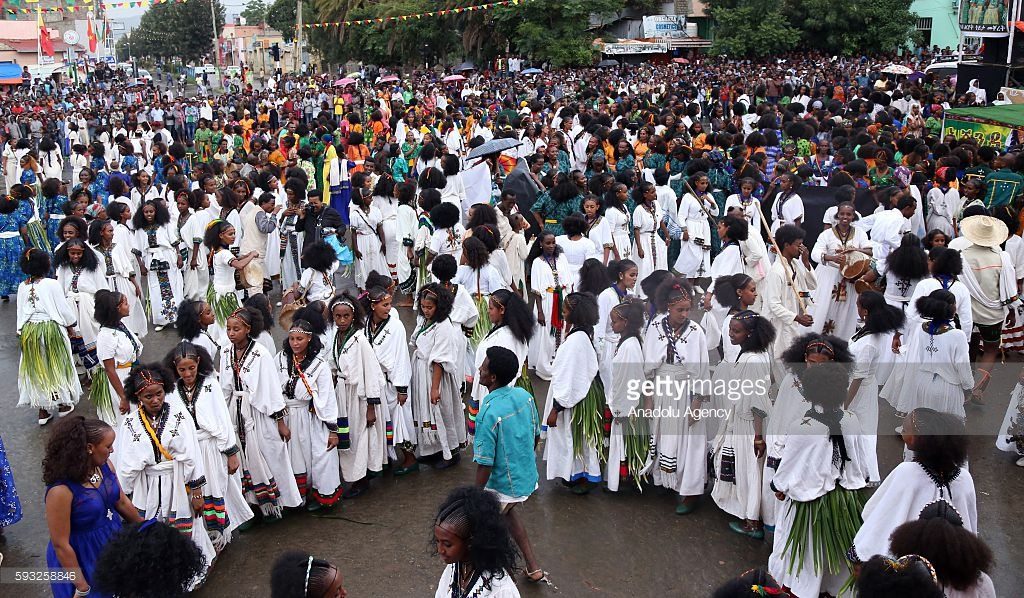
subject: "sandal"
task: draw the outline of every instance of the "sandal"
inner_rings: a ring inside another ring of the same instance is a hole
[[[977,369],[982,375],[971,392],[970,397],[970,402],[976,405],[985,405],[984,394],[991,377],[991,372],[980,368]]]
[[[521,572],[529,583],[538,584],[542,582],[557,590],[557,587],[552,582],[548,576],[548,572],[538,569],[532,572],[524,569]],[[533,577],[539,573],[541,577]]]

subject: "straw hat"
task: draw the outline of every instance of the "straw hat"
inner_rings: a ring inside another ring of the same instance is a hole
[[[960,226],[964,237],[975,245],[986,247],[997,247],[1007,240],[1009,232],[1006,224],[993,217],[981,215],[969,217],[961,221]]]

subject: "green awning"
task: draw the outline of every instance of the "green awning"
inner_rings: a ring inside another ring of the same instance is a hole
[[[1024,104],[1010,104],[1008,105],[952,109],[945,111],[945,117],[961,120],[993,122],[1018,128],[1024,128]]]

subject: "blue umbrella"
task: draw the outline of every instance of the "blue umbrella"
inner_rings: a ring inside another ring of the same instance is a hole
[[[523,71],[522,72],[523,75],[533,75],[542,74],[544,70],[537,68],[530,68]]]

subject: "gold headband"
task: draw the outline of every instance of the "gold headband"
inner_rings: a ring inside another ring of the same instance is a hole
[[[140,387],[135,394],[138,397],[151,386],[158,386],[163,387],[163,383],[154,380],[147,370],[143,370],[138,372],[144,383]]]

